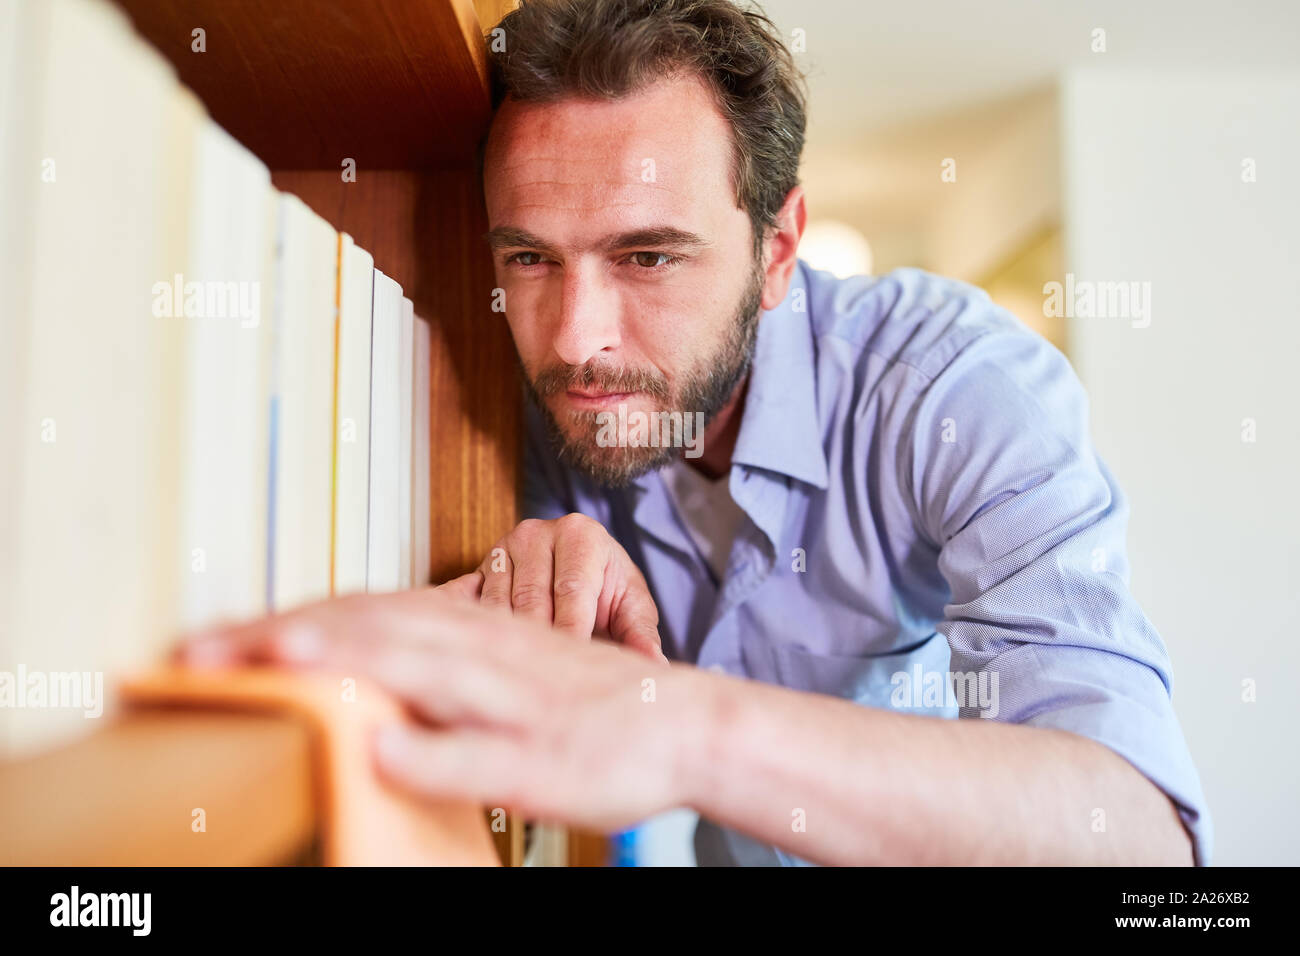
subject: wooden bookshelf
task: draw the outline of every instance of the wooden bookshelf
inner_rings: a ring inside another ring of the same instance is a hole
[[[174,64],[181,81],[202,99],[212,117],[271,168],[274,186],[297,196],[373,254],[376,266],[397,280],[432,327],[431,422],[432,569],[435,581],[472,569],[516,520],[520,409],[513,348],[503,315],[489,309],[495,279],[482,235],[487,227],[473,156],[490,117],[484,30],[514,5],[508,0],[371,0],[333,3],[299,0],[115,0],[145,39]],[[60,808],[33,816],[61,824],[9,834],[2,862],[52,864],[263,864],[310,862],[313,839],[309,742],[303,728],[289,715],[153,711],[131,712],[76,744],[0,767],[0,819],[29,820],[34,808]],[[200,779],[244,829],[240,839],[225,843],[158,831],[161,802]],[[518,863],[522,827],[513,819],[507,833],[493,835],[504,861]],[[192,30],[206,30],[206,52],[192,52]],[[342,181],[343,159],[356,161],[356,182]]]
[[[173,63],[182,82],[198,94],[213,118],[273,169],[338,169],[343,157],[355,157],[360,170],[425,168],[467,161],[488,120],[486,48],[476,10],[471,0],[347,0],[335,3],[301,0],[115,0],[129,14],[138,32]],[[192,51],[193,30],[205,30],[206,52]]]

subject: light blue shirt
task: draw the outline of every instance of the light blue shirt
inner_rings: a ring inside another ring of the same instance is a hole
[[[1174,801],[1194,841],[1196,863],[1209,863],[1213,829],[1201,786],[1171,703],[1171,666],[1166,646],[1129,591],[1125,542],[1128,502],[1089,440],[1087,396],[1063,355],[974,287],[908,268],[880,277],[838,278],[799,262],[786,300],[761,316],[752,372],[728,484],[744,514],[720,587],[687,533],[657,471],[618,491],[604,489],[556,461],[534,409],[529,408],[525,513],[547,519],[577,510],[601,521],[641,567],[657,600],[666,655],[737,675],[901,712],[1004,721],[1065,730],[1099,741],[1129,761]],[[799,863],[792,857],[702,820],[695,842],[699,863]],[[1097,831],[1124,808],[1106,806],[1078,825]],[[962,691],[945,692],[949,671],[959,675]]]

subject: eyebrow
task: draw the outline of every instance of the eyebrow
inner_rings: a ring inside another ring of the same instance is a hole
[[[700,247],[709,245],[708,240],[697,234],[671,226],[659,225],[627,231],[606,237],[597,247],[603,251],[609,252],[632,247]],[[520,228],[508,226],[498,226],[485,233],[483,237],[493,251],[516,247],[532,249],[554,255],[559,251],[544,240]]]

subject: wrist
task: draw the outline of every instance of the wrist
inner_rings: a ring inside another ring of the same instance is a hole
[[[677,722],[673,772],[677,804],[703,814],[713,812],[726,788],[738,752],[734,744],[742,717],[741,682],[687,665],[673,665],[673,677],[678,679],[681,704],[677,709],[681,719]]]

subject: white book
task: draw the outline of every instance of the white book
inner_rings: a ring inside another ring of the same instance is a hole
[[[177,624],[179,491],[179,402],[183,316],[156,311],[155,287],[186,267],[193,147],[204,112],[196,99],[178,86],[169,64],[133,34],[121,12],[109,4],[53,0],[4,9],[6,73],[19,81],[5,93],[5,116],[22,126],[2,134],[5,258],[17,247],[19,258],[3,263],[0,313],[5,313],[5,395],[16,400],[5,408],[4,499],[0,504],[0,581],[0,679],[10,690],[52,682],[59,673],[76,675],[64,688],[85,706],[0,706],[0,751],[27,752],[90,732],[112,711],[112,683],[123,670],[152,664],[171,639]],[[20,667],[28,680],[14,682]]]
[[[414,577],[412,562],[412,476],[414,376],[414,314],[412,300],[403,297],[401,312],[399,370],[400,447],[399,468],[399,578],[401,588],[412,588]]]
[[[402,453],[401,428],[401,361],[402,297],[400,285],[377,269],[374,278],[374,300],[372,334],[369,515],[367,561],[367,591],[386,592],[402,589],[400,552],[401,542],[399,501],[401,492],[400,467]]]
[[[329,597],[331,568],[330,543],[333,518],[332,485],[335,351],[334,340],[337,251],[337,235],[334,229],[294,195],[280,195],[280,232],[275,319],[273,426],[276,436],[273,479],[272,608],[277,611]]]
[[[372,314],[374,271],[372,256],[356,245],[351,236],[345,233],[339,235],[340,244],[338,357],[335,492],[334,594],[363,593],[367,587],[367,554],[368,538]]]
[[[247,619],[263,613],[266,607],[267,451],[269,414],[267,380],[270,357],[273,192],[267,167],[215,123],[208,120],[200,131],[196,155],[189,263],[182,281],[187,304],[198,308],[185,318],[184,405],[181,550],[183,576],[181,624],[187,631],[225,620]]]
[[[4,449],[0,473],[0,668],[11,669],[18,639],[13,614],[22,559],[19,531],[25,458],[36,450],[30,439],[31,412],[27,408],[28,348],[31,335],[31,228],[40,191],[41,161],[35,148],[40,129],[39,101],[40,79],[48,44],[46,10],[38,11],[15,0],[0,0],[0,157],[0,186],[6,212],[0,219],[0,351],[0,448]],[[9,721],[0,714],[0,754],[5,750],[3,737]]]
[[[412,453],[412,558],[414,586],[420,587],[429,584],[431,572],[431,504],[430,500],[431,478],[431,404],[430,388],[431,330],[429,323],[417,317],[414,324],[414,364],[413,375],[414,389]]]

